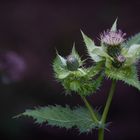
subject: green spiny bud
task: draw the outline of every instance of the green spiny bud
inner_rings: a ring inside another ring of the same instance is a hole
[[[79,67],[79,63],[76,57],[72,55],[69,55],[67,58],[67,62],[66,60],[68,70],[72,71],[76,71]]]

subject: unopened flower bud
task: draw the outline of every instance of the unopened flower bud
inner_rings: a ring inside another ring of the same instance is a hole
[[[79,67],[79,63],[77,59],[77,58],[72,55],[69,55],[67,58],[67,62],[66,60],[68,70],[72,71],[76,71]]]
[[[123,55],[119,55],[117,58],[117,61],[121,63],[124,63],[126,59]]]
[[[119,55],[114,59],[116,60],[112,63],[114,67],[119,68],[121,67],[126,60],[126,59],[123,55]]]

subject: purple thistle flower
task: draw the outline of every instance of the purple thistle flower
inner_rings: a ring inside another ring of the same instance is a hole
[[[104,31],[100,36],[102,44],[103,43],[106,45],[113,46],[117,46],[124,42],[125,41],[124,36],[127,34],[125,33],[124,33],[120,30],[116,31],[112,31],[108,30],[106,31]]]
[[[7,84],[11,82],[14,82],[19,81],[24,77],[26,69],[26,64],[24,60],[21,56],[14,52],[10,51],[5,51],[7,52],[0,52],[0,65],[1,79],[3,83]]]

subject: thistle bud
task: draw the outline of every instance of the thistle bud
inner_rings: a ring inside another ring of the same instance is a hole
[[[67,58],[67,62],[66,60],[68,70],[72,71],[76,71],[79,67],[79,63],[76,57],[72,55],[69,55]]]
[[[117,61],[121,63],[124,63],[126,59],[123,55],[119,55],[117,58]]]
[[[113,66],[117,68],[120,68],[126,60],[126,59],[123,55],[119,55],[115,58],[115,62],[113,62]]]

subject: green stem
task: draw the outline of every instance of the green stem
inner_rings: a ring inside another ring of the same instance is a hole
[[[101,127],[98,131],[98,140],[103,140],[104,138],[104,129],[102,128]]]
[[[108,113],[109,109],[111,104],[112,98],[113,97],[116,85],[116,81],[114,80],[113,79],[112,83],[109,93],[107,101],[105,106],[101,120],[102,123],[105,123]]]
[[[93,120],[94,121],[97,123],[99,122],[95,114],[95,112],[90,104],[84,96],[81,96],[81,97],[83,100],[90,113]]]
[[[114,93],[116,85],[116,81],[114,80],[113,79],[112,83],[109,93],[107,101],[104,109],[102,117],[100,123],[104,125],[106,121],[106,120],[109,110],[111,103]],[[100,128],[98,132],[98,140],[104,140],[104,128]]]

